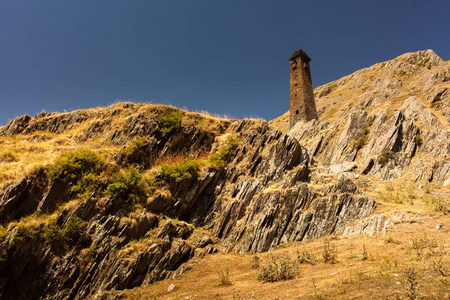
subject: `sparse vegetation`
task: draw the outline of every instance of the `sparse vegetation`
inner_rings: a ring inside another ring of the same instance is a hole
[[[8,233],[8,232],[1,224],[0,227],[0,245],[6,237]]]
[[[389,150],[384,150],[380,155],[378,158],[378,163],[383,166],[387,164],[391,158],[392,159],[394,157],[393,154],[393,152]]]
[[[428,238],[425,234],[423,238],[418,238],[412,237],[411,239],[411,243],[409,246],[410,249],[414,250],[417,259],[419,259],[425,256],[428,256],[432,255],[435,251],[434,249],[438,247],[436,240]]]
[[[183,117],[183,113],[176,109],[168,107],[164,107],[162,111],[158,116],[159,130],[161,133],[168,134],[178,131],[181,127]]]
[[[199,174],[199,168],[203,161],[186,158],[179,162],[171,165],[165,163],[161,164],[161,174],[164,180],[169,183],[177,183],[187,179],[193,178],[197,178]]]
[[[308,264],[315,265],[317,261],[317,260],[314,254],[310,251],[308,251],[305,247],[301,252],[297,251],[297,261],[301,264]]]
[[[219,286],[228,286],[232,285],[232,283],[229,276],[229,270],[227,269],[223,270],[221,270],[218,272],[219,282]]]
[[[414,267],[410,267],[405,271],[405,275],[404,275],[406,283],[406,294],[407,298],[412,300],[419,299],[420,295],[418,292],[417,287],[418,283],[417,280],[417,272],[416,272]]]
[[[321,255],[322,253],[323,262],[328,263],[335,263],[336,257],[336,252],[335,245],[328,239],[324,239],[323,244],[322,251]]]
[[[223,168],[224,166],[224,161],[229,152],[234,149],[239,145],[239,141],[237,139],[234,135],[229,135],[227,139],[227,144],[214,153],[213,153],[208,157],[208,161],[215,167],[219,169]]]
[[[415,141],[414,139],[416,145],[420,147],[421,145],[422,147],[423,139],[422,137],[419,132],[417,135],[416,133],[415,139]]]
[[[431,199],[431,203],[435,212],[441,212],[445,215],[450,214],[450,198],[445,198],[442,196],[440,197],[432,197]]]
[[[371,126],[373,122],[373,118],[374,117],[370,116],[368,118],[368,123],[366,127],[365,127],[363,131],[363,135],[355,142],[354,147],[357,151],[361,149],[366,143],[370,132],[370,126]]]
[[[299,274],[298,266],[296,261],[291,259],[291,257],[287,255],[278,255],[270,254],[261,262],[259,267],[257,271],[257,279],[261,281],[273,282],[278,281],[292,279]]]
[[[142,182],[142,176],[136,168],[133,166],[124,171],[121,171],[113,175],[113,182],[107,186],[107,192],[121,196],[125,196],[129,194],[138,194],[141,192]]]
[[[143,137],[139,137],[130,144],[125,150],[123,154],[123,159],[122,165],[132,164],[135,167],[140,168],[145,168],[149,167],[149,157],[152,153],[149,153],[149,149],[150,145],[148,140]]]
[[[59,157],[51,167],[49,168],[48,173],[51,180],[57,179],[64,180],[74,180],[78,179],[84,175],[87,176],[91,176],[88,174],[100,174],[104,169],[105,164],[98,154],[92,151],[88,150],[80,150],[73,152],[66,152],[59,156]]]

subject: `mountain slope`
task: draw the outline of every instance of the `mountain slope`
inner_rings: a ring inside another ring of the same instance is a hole
[[[389,61],[377,64],[315,89],[318,110],[320,116],[318,122],[300,123],[289,131],[289,135],[298,139],[309,151],[321,166],[325,166],[354,163],[356,173],[361,174],[376,175],[383,179],[406,178],[421,182],[422,186],[425,182],[436,182],[446,185],[450,183],[450,63],[444,61],[431,50],[407,53]],[[286,114],[270,123],[286,133],[287,120]]]
[[[5,184],[0,196],[0,254],[0,298],[26,299],[30,298],[63,299],[89,298],[106,290],[132,288],[186,272],[184,263],[192,257],[221,250],[229,252],[267,251],[282,243],[305,241],[343,232],[351,222],[371,214],[377,205],[346,178],[323,178],[320,185],[310,183],[310,155],[296,140],[272,128],[264,120],[225,120],[157,105],[123,103],[107,107],[61,114],[41,114],[35,117],[21,116],[0,129],[0,135],[6,148],[15,150],[6,165],[23,165],[35,157],[40,163],[19,180]]]

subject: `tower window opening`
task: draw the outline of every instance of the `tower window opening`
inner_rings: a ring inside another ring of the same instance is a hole
[[[298,115],[299,114],[299,110],[296,110],[296,115]]]
[[[294,71],[298,68],[296,66],[291,69]]]

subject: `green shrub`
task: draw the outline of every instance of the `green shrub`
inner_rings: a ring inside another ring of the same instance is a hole
[[[98,248],[96,244],[92,244],[89,248],[82,249],[80,253],[84,260],[89,261],[91,261],[94,257],[97,252],[97,248]]]
[[[163,178],[166,182],[171,183],[180,182],[186,179],[194,178],[198,177],[199,172],[199,168],[201,164],[201,161],[186,158],[175,164],[171,165],[165,163],[161,164],[161,174]]]
[[[72,192],[76,193],[80,199],[85,199],[91,196],[92,192],[96,191],[99,195],[102,192],[104,183],[103,180],[103,173],[100,174],[88,173],[87,174],[83,174],[81,178],[72,186]]]
[[[150,145],[149,141],[145,137],[140,137],[134,141],[128,146],[124,152],[123,162],[126,164],[133,164],[140,165],[144,168],[147,168],[148,166],[149,149]]]
[[[62,232],[63,236],[67,239],[75,241],[87,227],[87,222],[74,215],[72,215],[66,223]]]
[[[291,260],[290,256],[286,255],[276,255],[272,254],[267,256],[265,260],[260,264],[257,273],[257,279],[261,281],[273,282],[277,281],[293,279],[298,273],[298,266],[295,260]]]
[[[128,194],[135,193],[141,193],[142,176],[139,172],[135,167],[130,167],[124,172],[119,172],[113,176],[113,182],[107,186],[107,191],[113,194],[124,196]]]
[[[98,154],[92,151],[88,150],[79,150],[75,152],[67,152],[62,154],[56,161],[54,165],[49,168],[48,172],[50,179],[75,180],[79,178],[83,175],[88,173],[99,174],[103,171],[105,164]]]
[[[14,223],[9,226],[10,227],[17,227],[17,230],[14,235],[13,235],[11,244],[15,244],[17,242],[21,241],[25,238],[31,239],[32,240],[40,237],[41,236],[39,228],[39,226],[34,224]]]
[[[62,231],[60,227],[57,223],[56,220],[52,220],[44,229],[45,236],[46,238],[49,242],[53,251],[59,252],[60,251],[65,247],[65,243],[64,238]]]
[[[416,145],[421,146],[423,142],[422,136],[420,134],[416,134],[415,139],[415,143]]]
[[[166,106],[158,116],[159,130],[159,131],[163,133],[167,134],[178,131],[181,126],[183,115],[181,112],[175,109],[167,107]]]
[[[231,135],[229,137],[228,135],[227,145],[223,147],[222,147],[215,152],[209,155],[208,160],[213,166],[219,169],[221,169],[224,167],[225,163],[224,161],[229,152],[234,149],[239,145],[239,142],[235,136]]]
[[[378,163],[383,166],[388,163],[389,160],[393,158],[393,152],[389,150],[383,150],[379,157],[378,158]]]

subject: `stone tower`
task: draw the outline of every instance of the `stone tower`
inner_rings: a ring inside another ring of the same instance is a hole
[[[293,53],[289,60],[290,62],[290,129],[299,121],[304,121],[306,122],[318,118],[317,114],[315,101],[314,97],[309,64],[310,58],[303,50],[299,49]]]

